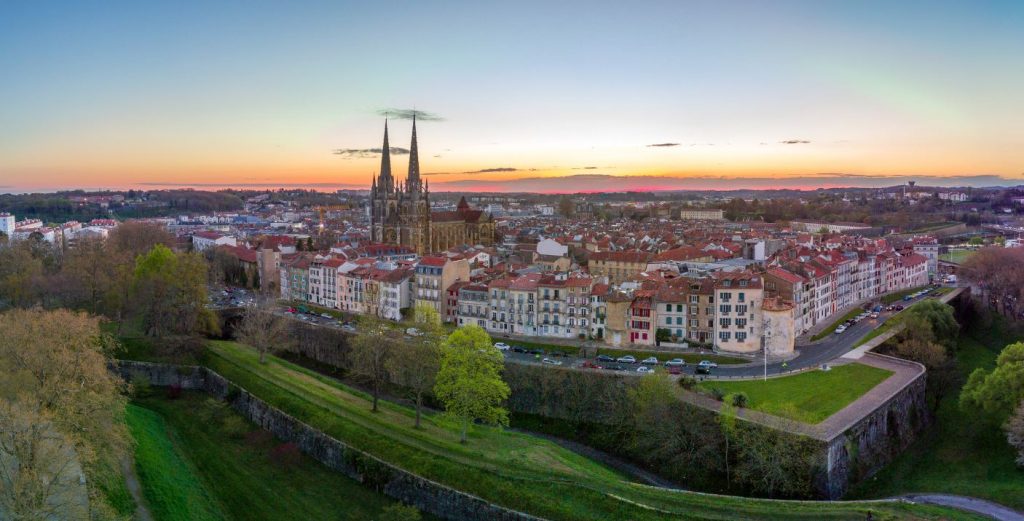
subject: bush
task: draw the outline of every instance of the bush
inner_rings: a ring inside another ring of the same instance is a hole
[[[715,400],[719,401],[723,401],[726,394],[725,391],[719,388],[715,387],[710,390],[712,396]]]
[[[732,402],[734,406],[739,407],[746,407],[748,400],[748,396],[742,392],[738,392],[732,395]]]
[[[684,375],[679,378],[678,382],[681,387],[688,390],[692,390],[696,387],[697,383],[696,379],[691,376]]]
[[[173,400],[180,398],[182,394],[182,388],[180,384],[173,384],[168,387],[166,395],[168,399]]]
[[[231,415],[224,418],[222,422],[222,429],[227,436],[232,439],[244,439],[250,430],[249,424],[242,418],[236,415]]]

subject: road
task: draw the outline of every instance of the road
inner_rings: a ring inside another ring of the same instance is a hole
[[[984,515],[999,521],[1024,521],[1024,514],[998,504],[985,500],[969,497],[939,494],[916,494],[903,496],[896,498],[916,503],[920,503],[951,507]]]
[[[769,361],[766,374],[773,375],[821,366],[838,358],[849,351],[865,336],[898,313],[882,311],[877,319],[866,318],[850,327],[843,333],[830,335],[816,342],[809,342],[796,346],[797,357],[786,360]],[[553,363],[549,365],[580,369],[586,363],[595,363],[594,359],[581,358],[576,356],[554,356],[547,353],[540,355],[507,351],[505,355],[506,359],[517,363],[534,364],[544,364],[545,357]],[[762,360],[732,365],[720,364],[712,373],[711,378],[750,378],[763,375],[766,371]],[[281,315],[323,327],[342,328],[349,332],[355,332],[354,322],[344,327],[339,320],[314,314],[287,313],[282,306],[276,311]],[[251,297],[244,292],[236,289],[231,295],[217,294],[217,301],[210,307],[233,307],[239,302],[252,301]],[[636,370],[641,364],[614,364],[621,367],[625,373],[637,374]],[[682,368],[683,374],[695,376],[695,364],[688,364]],[[907,307],[915,302],[932,297],[926,296],[908,301],[901,300],[897,304]],[[641,348],[632,350],[638,361],[648,357]],[[495,341],[502,341],[516,347],[516,340],[495,337]],[[666,360],[661,358],[656,367],[660,369]],[[572,351],[578,348],[565,345],[565,351]],[[540,343],[544,338],[537,338]]]

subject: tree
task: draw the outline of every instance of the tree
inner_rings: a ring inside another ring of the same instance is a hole
[[[104,294],[111,283],[112,273],[116,266],[112,261],[107,248],[103,240],[99,238],[84,238],[79,240],[74,248],[70,250],[64,263],[62,274],[70,298],[67,304],[78,306],[83,306],[92,313],[100,312],[101,302]]]
[[[353,342],[350,356],[351,370],[354,375],[365,380],[370,387],[372,398],[372,411],[377,413],[379,398],[383,387],[388,381],[390,361],[398,340],[394,338],[394,331],[389,329],[384,321],[374,315],[363,315],[360,320],[357,334]]]
[[[504,358],[500,351],[492,345],[490,336],[478,325],[462,326],[450,334],[444,344],[439,371],[437,375],[434,390],[436,396],[444,405],[447,413],[460,421],[462,426],[460,441],[466,444],[469,425],[476,421],[494,425],[508,426],[508,412],[500,405],[509,397],[510,389],[501,377],[504,366]]]
[[[167,333],[190,335],[215,329],[213,315],[206,307],[207,268],[205,262],[199,255],[190,253],[175,253],[165,246],[158,244],[145,255],[137,257],[132,285],[132,298],[148,335],[160,337]]]
[[[414,322],[423,335],[406,342],[400,343],[389,360],[389,371],[396,383],[408,389],[415,403],[416,414],[415,427],[420,429],[423,397],[433,388],[440,365],[440,347],[443,337],[443,331],[439,315],[433,306],[424,302],[419,302],[414,309]]]
[[[1005,420],[1024,399],[1024,342],[1018,342],[1006,346],[996,359],[996,367],[990,372],[980,368],[975,370],[970,376],[961,393],[961,406],[982,409],[1001,421]]]
[[[106,504],[102,490],[102,475],[118,466],[128,447],[128,437],[123,418],[126,403],[124,383],[107,368],[115,342],[100,333],[97,319],[66,310],[47,311],[33,310],[12,310],[0,315],[0,353],[0,509],[27,509],[26,518],[61,498],[14,496],[32,491],[48,494],[65,494],[67,489],[50,483],[48,473],[62,469],[75,458],[86,475],[90,507],[94,511]],[[14,519],[23,517],[16,513]]]
[[[284,318],[274,313],[274,301],[269,298],[259,297],[255,303],[246,307],[243,316],[235,331],[237,339],[241,342],[251,346],[259,352],[259,362],[264,364],[266,355],[285,348],[291,340],[288,331],[288,324]]]
[[[171,246],[174,242],[174,237],[161,225],[137,221],[127,221],[119,224],[109,235],[108,242],[111,248],[115,251],[125,253],[131,259],[149,252],[155,245]]]
[[[713,415],[683,402],[677,397],[675,385],[665,374],[655,374],[640,378],[627,394],[629,407],[624,408],[626,417],[632,412],[632,424],[616,426],[626,438],[630,452],[649,465],[659,467],[666,477],[679,480],[692,480],[695,476],[694,468],[713,473],[720,472],[723,467],[720,455],[721,433]]]
[[[767,427],[755,424],[742,424],[737,430],[736,442],[737,454],[737,462],[735,473],[737,480],[749,486],[753,492],[770,497],[786,496],[791,497],[801,497],[809,495],[813,488],[818,447],[815,441],[803,436],[792,434],[797,428],[795,421],[779,417],[771,417],[772,424]]]
[[[0,248],[0,309],[7,306],[18,307],[26,307],[37,302],[39,283],[43,277],[44,271],[42,261],[32,256],[31,250],[23,243],[17,243],[9,247]]]
[[[1024,400],[1017,407],[1016,411],[1007,422],[1004,428],[1006,432],[1008,443],[1017,450],[1017,455],[1016,462],[1018,466],[1024,467]]]
[[[730,483],[730,440],[736,436],[737,424],[737,408],[734,404],[734,395],[730,394],[724,398],[717,417],[724,441],[725,447],[725,455],[724,459],[727,485]]]
[[[560,214],[565,217],[572,217],[575,213],[575,203],[570,197],[566,196],[562,196],[559,201],[558,206]]]

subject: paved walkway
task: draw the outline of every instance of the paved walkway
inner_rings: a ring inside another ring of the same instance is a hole
[[[1024,521],[1024,514],[999,504],[984,500],[970,497],[940,494],[913,494],[899,497],[895,499],[903,499],[915,503],[920,503],[951,507],[976,513],[987,516],[998,521]]]

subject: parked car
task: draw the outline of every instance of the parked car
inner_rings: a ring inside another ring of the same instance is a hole
[[[610,356],[601,354],[603,355],[597,355],[596,360],[599,362],[607,362],[605,363],[615,362],[614,358]]]
[[[835,328],[834,333],[836,334],[840,334],[844,332],[848,328],[844,325],[840,325]]]
[[[668,361],[664,364],[667,367],[682,367],[686,365],[685,359],[679,358],[675,358]]]
[[[653,356],[643,359],[641,363],[647,365],[656,365],[659,363],[657,358]]]
[[[498,342],[494,344],[495,349],[496,348],[500,351],[509,351],[511,347],[507,344],[503,342]]]
[[[695,370],[696,374],[710,374],[712,369],[712,367],[711,366],[703,365],[698,364],[698,365]]]
[[[649,374],[654,373],[654,370],[646,366],[641,366],[637,368],[636,372],[640,373],[641,374]]]
[[[561,361],[554,360],[546,357],[542,359],[542,363],[550,365],[562,365]]]
[[[718,364],[709,360],[702,360],[698,363],[698,367],[704,367],[717,368]]]
[[[670,366],[667,368],[667,372],[671,375],[679,375],[683,373],[682,367],[678,366]]]
[[[870,318],[875,319],[879,318],[879,313],[877,312],[873,312],[870,314]]]
[[[605,369],[615,371],[622,371],[625,369],[622,365],[613,364],[605,367]]]
[[[632,364],[636,363],[636,359],[634,356],[630,355],[625,355],[627,356],[620,357],[616,360],[617,362],[622,363],[627,363]]]
[[[525,347],[519,345],[515,345],[511,347],[511,351],[518,353],[526,353],[527,351]]]
[[[544,355],[545,353],[546,352],[542,349],[536,348],[526,351],[530,354],[537,355]]]

